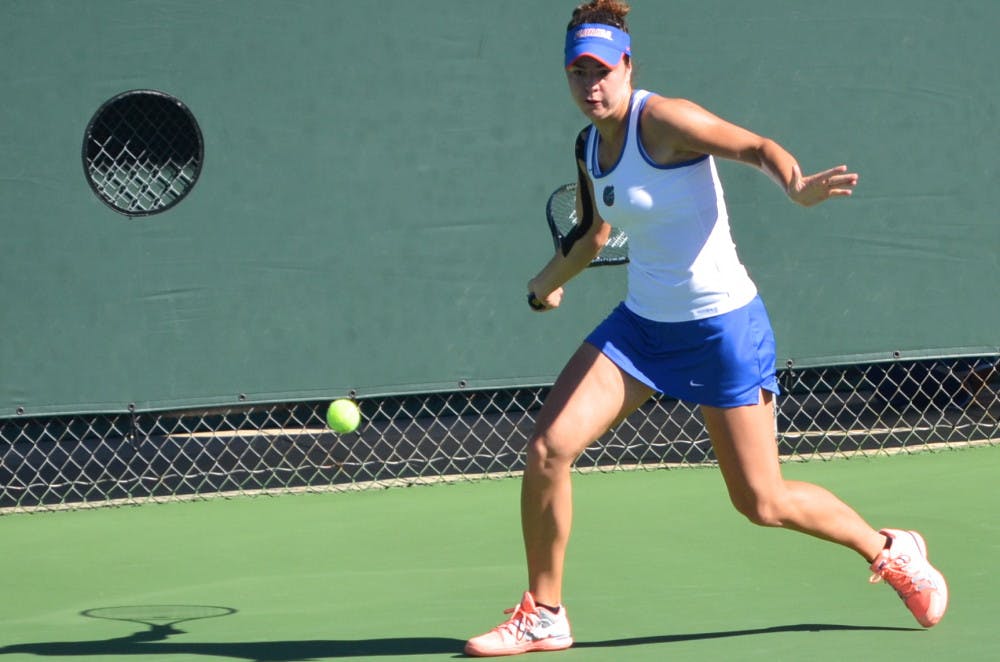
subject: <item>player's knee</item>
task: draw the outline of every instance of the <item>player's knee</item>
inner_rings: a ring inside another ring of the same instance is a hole
[[[771,527],[783,527],[785,519],[779,501],[758,495],[732,495],[732,501],[737,511],[745,517],[752,523],[758,526]]]
[[[562,451],[560,445],[548,434],[544,432],[537,432],[529,440],[526,451],[528,465],[534,468],[545,470],[558,470],[571,465],[574,459],[573,455]]]

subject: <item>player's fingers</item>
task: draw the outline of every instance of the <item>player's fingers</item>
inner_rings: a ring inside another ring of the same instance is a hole
[[[809,185],[820,190],[835,194],[832,192],[837,191],[836,195],[843,195],[843,191],[852,189],[857,184],[858,176],[854,173],[824,176],[823,172],[809,179]]]
[[[844,181],[828,180],[824,185],[825,189],[833,193],[833,191],[848,190],[852,190],[856,184],[856,180],[848,180]]]
[[[846,173],[830,175],[827,179],[830,183],[851,183],[856,182],[859,178],[858,174],[846,172]]]
[[[832,176],[847,172],[847,166],[843,164],[836,166],[815,174],[810,177],[810,179],[823,179],[832,177]]]
[[[842,185],[852,185],[857,182],[858,177],[857,173],[853,173],[847,172],[846,166],[841,165],[809,176],[804,179],[807,185],[835,186]]]

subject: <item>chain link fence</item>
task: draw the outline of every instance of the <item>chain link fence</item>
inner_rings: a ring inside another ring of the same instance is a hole
[[[85,507],[219,496],[304,491],[336,491],[513,476],[523,469],[525,444],[548,387],[530,387],[487,392],[473,391],[360,399],[364,422],[356,432],[338,436],[325,427],[325,401],[246,406],[210,410],[0,419],[0,513]],[[779,449],[783,462],[1000,443],[1000,362],[994,357],[940,361],[897,362],[782,371],[776,424]],[[576,470],[656,469],[711,464],[715,458],[696,407],[658,396],[588,448],[577,461]]]
[[[154,90],[131,90],[108,100],[91,119],[85,132],[83,148],[83,166],[89,184],[99,199],[116,211],[131,217],[151,215],[171,208],[187,195],[199,177],[204,158],[203,138],[195,118],[183,103],[170,95]]]

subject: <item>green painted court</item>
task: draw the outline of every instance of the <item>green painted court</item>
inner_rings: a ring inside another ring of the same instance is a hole
[[[444,660],[459,658],[464,640],[500,622],[525,586],[517,509],[518,479],[352,493],[244,498],[0,517],[0,556],[6,565],[0,583],[0,662],[52,659],[99,660]],[[785,465],[786,477],[822,483],[858,509],[873,525],[919,529],[928,540],[930,557],[949,579],[952,601],[944,621],[931,631],[920,630],[890,588],[869,585],[866,564],[848,551],[796,534],[750,526],[728,505],[720,475],[714,468],[575,475],[576,522],[568,560],[566,601],[577,644],[569,651],[547,654],[558,660],[923,660],[1000,660],[1000,643],[992,634],[1000,585],[991,563],[1000,550],[995,477],[1000,469],[1000,446]],[[175,623],[142,619],[139,607],[218,606],[214,616]],[[89,617],[84,612],[115,607],[119,620]]]

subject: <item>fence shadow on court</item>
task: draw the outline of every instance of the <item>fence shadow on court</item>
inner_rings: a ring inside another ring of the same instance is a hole
[[[90,658],[101,660],[119,656],[133,656],[158,659],[181,655],[243,660],[250,662],[292,662],[335,658],[398,656],[433,654],[457,654],[464,645],[464,640],[436,637],[405,637],[362,640],[307,640],[240,642],[202,642],[168,641],[171,637],[187,633],[180,625],[193,629],[191,622],[237,614],[236,608],[204,605],[128,605],[122,606],[92,608],[79,612],[82,616],[142,625],[142,629],[126,636],[100,640],[72,641],[54,641],[0,646],[0,655],[29,654],[41,657]]]
[[[28,643],[0,647],[0,660],[4,655],[29,654],[40,657],[91,658],[95,660],[103,660],[125,656],[134,656],[146,659],[169,659],[173,656],[194,656],[252,662],[304,662],[314,660],[342,658],[448,654],[458,655],[465,642],[458,639],[431,637],[410,637],[361,640],[315,640],[236,642],[150,642],[146,631],[127,637],[103,640]]]
[[[328,639],[242,642],[204,642],[168,641],[172,636],[186,633],[176,626],[180,623],[234,614],[237,610],[227,607],[175,605],[167,606],[116,607],[86,610],[80,615],[143,624],[144,628],[127,636],[101,640],[77,641],[56,641],[18,644],[0,647],[0,655],[29,654],[41,657],[53,657],[107,659],[113,656],[162,657],[185,655],[243,660],[250,662],[291,662],[337,658],[384,657],[437,654],[462,657],[463,640],[443,637],[406,637],[351,640]],[[652,636],[577,642],[575,648],[622,647],[794,632],[849,631],[920,631],[920,628],[823,624],[795,624],[752,629]]]

